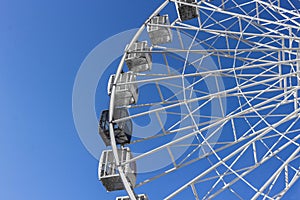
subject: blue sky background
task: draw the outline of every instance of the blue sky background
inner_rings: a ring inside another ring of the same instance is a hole
[[[0,200],[38,200],[69,199],[76,200],[87,199],[91,200],[95,199],[99,200],[114,199],[117,193],[107,193],[97,178],[97,171],[98,161],[91,156],[82,144],[78,136],[73,122],[72,109],[72,90],[76,74],[83,60],[94,47],[106,38],[123,31],[140,26],[145,20],[163,1],[150,0],[146,1],[137,0],[123,1],[78,0],[74,1],[67,0],[63,1],[54,0],[50,1],[27,0],[29,1],[0,0],[0,89],[1,93],[0,104]],[[299,182],[288,194],[286,199],[296,199],[295,195],[299,189]]]
[[[77,0],[73,1],[68,0],[62,1],[55,0],[49,1],[27,0],[29,1],[0,0],[0,89],[1,93],[0,106],[0,199],[6,200],[65,199],[113,199],[117,194],[108,194],[97,178],[97,171],[98,161],[92,157],[81,143],[74,126],[72,114],[72,90],[76,74],[83,60],[94,47],[102,41],[111,36],[125,30],[138,27],[153,11],[162,1],[142,1],[138,0],[124,1]]]

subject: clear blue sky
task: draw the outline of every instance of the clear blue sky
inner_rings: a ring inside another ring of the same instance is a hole
[[[72,114],[72,90],[76,74],[83,60],[96,45],[110,36],[125,30],[138,27],[153,11],[162,1],[142,1],[138,0],[124,1],[77,0],[73,1],[68,0],[62,1],[55,0],[49,1],[27,0],[29,1],[0,0],[0,89],[1,93],[0,106],[0,195],[0,200],[37,200],[70,199],[74,200],[91,199],[114,199],[115,194],[108,194],[98,180],[97,175],[98,161],[92,157],[81,143],[74,126]]]
[[[82,144],[78,136],[73,122],[72,109],[72,91],[76,73],[87,54],[98,44],[110,36],[129,29],[139,27],[153,11],[163,0],[149,0],[145,1],[137,0],[123,1],[125,0],[110,1],[92,0],[60,1],[56,0],[48,1],[29,0],[25,1],[7,0],[0,0],[0,89],[1,93],[0,104],[0,200],[51,200],[55,199],[90,200],[98,200],[115,199],[116,193],[107,193],[97,178],[97,171],[98,161],[91,156]],[[299,183],[288,194],[287,199],[292,199],[299,187]]]

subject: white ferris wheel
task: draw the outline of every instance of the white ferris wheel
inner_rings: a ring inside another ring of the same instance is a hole
[[[107,191],[126,190],[127,194],[117,200],[171,199],[281,199],[297,181],[300,175],[300,106],[299,102],[300,70],[300,0],[166,0],[144,23],[128,43],[115,74],[111,76],[108,85],[108,94],[110,98],[109,108],[101,113],[98,131],[108,148],[102,153],[99,164],[99,178]]]

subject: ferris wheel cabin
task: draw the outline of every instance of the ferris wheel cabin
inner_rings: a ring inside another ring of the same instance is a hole
[[[177,11],[181,21],[185,21],[193,19],[198,17],[198,11],[197,7],[180,3],[177,3]],[[181,2],[197,5],[197,0],[178,0]]]
[[[102,152],[99,164],[98,171],[98,175],[99,179],[102,183],[108,192],[109,191],[123,190],[125,189],[121,178],[118,172],[117,166],[112,150],[106,150]],[[135,187],[136,181],[136,164],[134,161],[124,165],[124,172],[126,177],[131,185],[131,187]],[[132,153],[131,153],[129,148],[128,147],[126,148],[122,148],[117,150],[118,152],[119,162],[122,163],[129,161],[132,157]]]
[[[116,144],[120,144],[123,145],[129,143],[130,143],[132,134],[132,121],[129,119],[120,122],[114,123],[113,122],[114,132]],[[106,146],[110,146],[111,144],[110,134],[109,129],[109,110],[104,110],[101,115],[99,125],[99,133],[104,142]],[[130,116],[127,110],[127,109],[122,108],[118,108],[114,110],[114,120]]]
[[[118,79],[116,87],[115,96],[115,106],[127,106],[131,104],[135,104],[137,102],[138,98],[138,88],[137,84],[132,82],[136,81],[136,76],[134,73],[130,72],[125,72],[127,73],[121,73]],[[108,86],[108,95],[111,95],[111,90],[114,83],[115,77],[115,75],[111,75]]]
[[[151,70],[152,66],[152,56],[150,52],[149,53],[150,49],[148,46],[147,41],[141,41],[143,42],[138,42],[132,43],[134,44],[129,47],[125,60],[129,70],[135,72],[142,72]],[[128,44],[126,48],[127,50],[128,46]]]
[[[148,198],[145,194],[141,194],[137,196],[137,200],[148,200]],[[116,200],[130,200],[130,197],[126,196],[122,197],[117,197]]]
[[[152,44],[155,44],[153,45],[168,43],[172,41],[172,35],[170,27],[165,27],[171,24],[170,23],[168,15],[164,15],[162,16],[156,16],[151,19],[147,25],[147,31],[151,40]],[[163,26],[160,26],[161,25]]]

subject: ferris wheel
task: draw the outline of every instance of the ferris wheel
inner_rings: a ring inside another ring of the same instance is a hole
[[[281,199],[297,181],[300,175],[300,106],[299,102],[300,72],[300,2],[296,0],[209,0],[167,0],[148,18],[125,48],[124,54],[120,61],[117,71],[110,77],[107,89],[110,100],[109,108],[101,113],[99,125],[99,133],[108,148],[102,154],[99,163],[99,178],[107,191],[126,190],[127,194],[117,200],[172,199]]]

